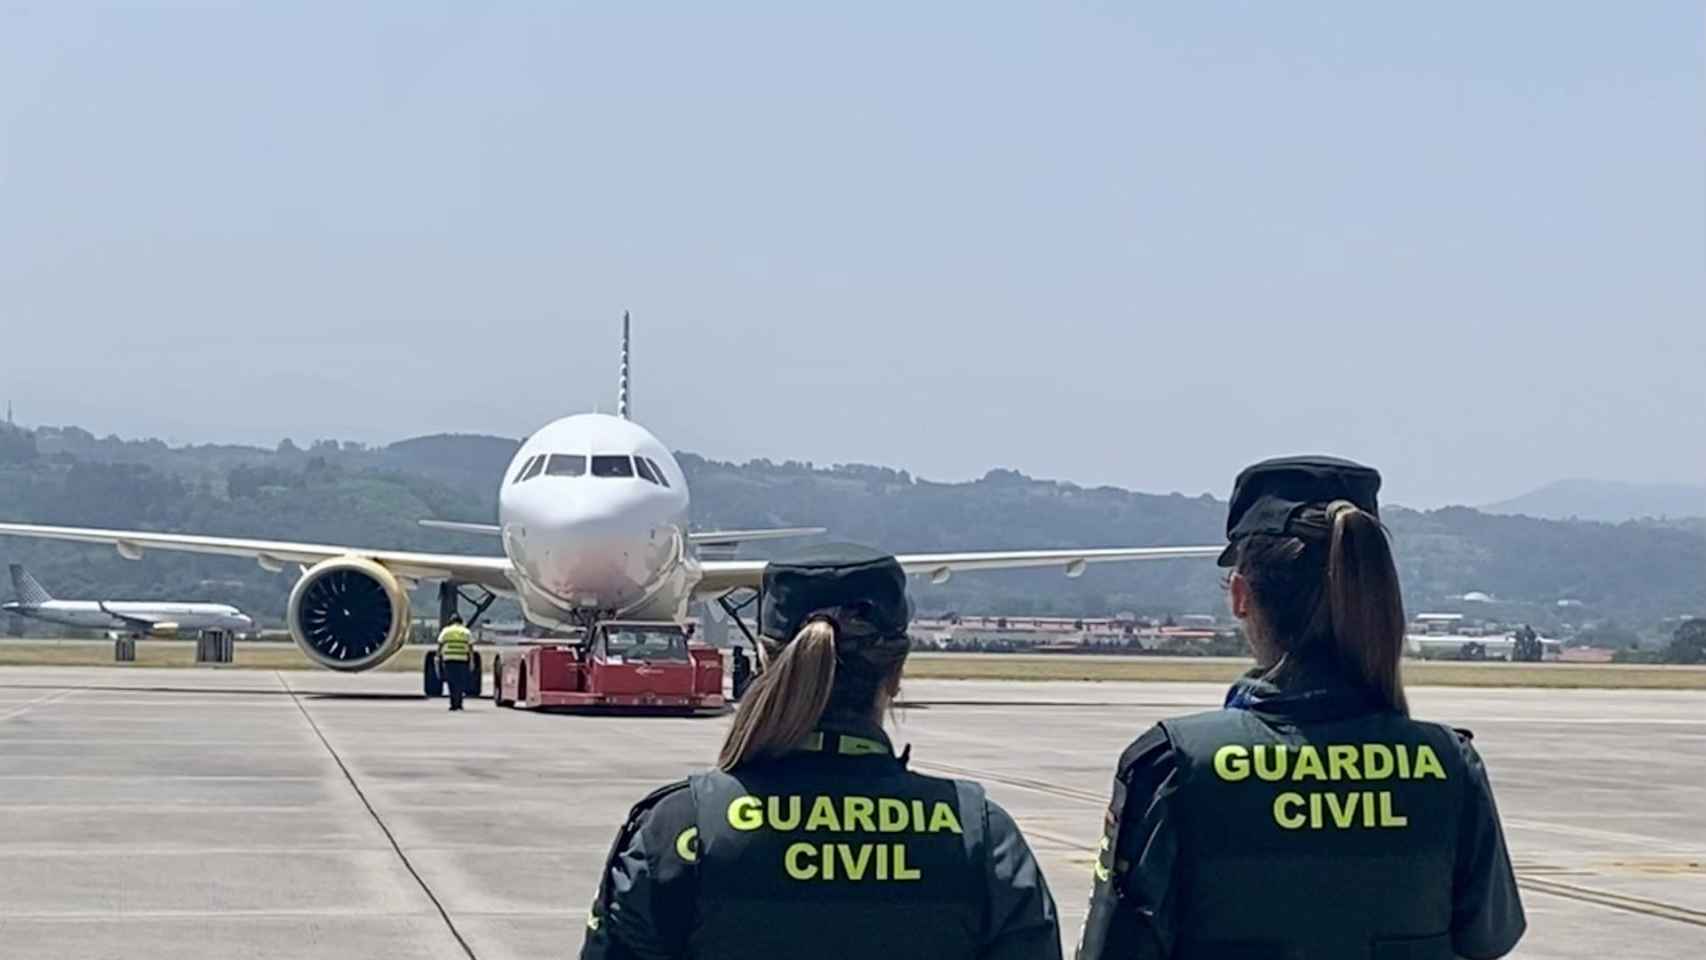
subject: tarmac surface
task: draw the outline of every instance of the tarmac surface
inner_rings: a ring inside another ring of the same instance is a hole
[[[716,751],[728,719],[540,715],[500,710],[480,700],[458,715],[420,697],[413,674],[24,667],[0,670],[0,956],[81,960],[367,958],[562,958],[576,953],[600,865],[628,806],[654,787],[703,766]],[[1706,927],[1706,693],[1674,691],[1422,689],[1411,690],[1417,715],[1473,728],[1492,775],[1529,910],[1530,932],[1515,956],[1537,958],[1674,957],[1698,953]],[[1191,684],[910,682],[895,739],[912,744],[916,769],[981,779],[1023,826],[1054,888],[1069,950],[1082,918],[1112,763],[1125,744],[1156,718],[1218,704],[1219,687]]]

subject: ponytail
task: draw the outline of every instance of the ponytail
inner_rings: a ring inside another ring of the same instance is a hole
[[[1331,527],[1326,569],[1327,603],[1334,646],[1342,662],[1393,710],[1409,713],[1401,676],[1401,660],[1404,648],[1406,623],[1398,577],[1387,534],[1377,518],[1343,499],[1328,505],[1327,514]]]
[[[1400,585],[1387,533],[1376,516],[1343,499],[1305,512],[1302,520],[1325,536],[1251,535],[1238,543],[1236,570],[1249,586],[1256,607],[1253,625],[1272,659],[1270,676],[1280,677],[1294,668],[1296,659],[1326,653],[1386,707],[1408,714],[1401,673],[1406,627]]]
[[[766,640],[767,665],[743,697],[719,756],[718,765],[724,772],[759,759],[777,756],[798,748],[818,725],[830,701],[836,674],[836,627],[824,619],[808,622],[785,647]]]

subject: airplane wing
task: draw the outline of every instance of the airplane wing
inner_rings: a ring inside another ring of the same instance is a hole
[[[421,527],[492,536],[501,536],[503,530],[499,525],[465,522],[422,519],[417,522]]]
[[[742,543],[818,535],[827,532],[827,528],[819,527],[799,527],[750,530],[693,532],[688,534],[688,539],[696,545],[705,546],[736,546]]]
[[[151,630],[160,625],[163,621],[135,615],[118,613],[109,608],[105,601],[97,601],[97,607],[101,612],[135,630]]]
[[[1077,577],[1092,563],[1179,558],[1210,558],[1219,556],[1224,546],[1186,546],[1050,550],[1000,551],[898,555],[897,559],[908,574],[926,574],[934,584],[945,583],[955,571],[1058,567],[1067,577]],[[708,561],[702,562],[703,576],[697,591],[702,595],[717,595],[738,588],[758,588],[767,562],[762,560]]]
[[[353,555],[371,559],[397,575],[411,579],[452,580],[484,586],[495,591],[509,592],[514,589],[507,575],[511,567],[506,557],[471,556],[371,549],[347,546],[153,532],[0,523],[0,535],[112,545],[126,559],[139,559],[146,549],[244,557],[256,560],[263,569],[277,571],[292,563],[309,565],[335,557]]]
[[[826,532],[826,527],[799,527],[751,530],[695,532],[688,534],[688,539],[698,546],[734,547],[744,543],[816,535]],[[495,524],[490,524],[428,519],[418,520],[421,527],[490,536],[501,536],[502,528]]]

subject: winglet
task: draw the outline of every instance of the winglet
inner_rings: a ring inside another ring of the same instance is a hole
[[[35,607],[51,601],[51,596],[25,569],[21,564],[13,563],[8,565],[16,599],[25,607]]]
[[[620,368],[619,373],[619,393],[617,405],[617,416],[624,419],[630,419],[630,319],[629,312],[624,310],[623,321]]]

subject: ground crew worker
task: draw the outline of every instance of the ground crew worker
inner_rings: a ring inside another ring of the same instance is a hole
[[[1496,958],[1512,950],[1525,930],[1525,919],[1485,770],[1466,731],[1410,719],[1400,674],[1406,622],[1389,542],[1378,518],[1378,472],[1334,457],[1298,457],[1261,462],[1240,473],[1233,490],[1223,556],[1231,609],[1242,625],[1259,665],[1231,688],[1223,709],[1162,722],[1137,739],[1120,758],[1078,957],[1083,960],[1135,957]]]
[[[825,545],[765,568],[759,619],[762,669],[739,705],[715,770],[662,788],[637,804],[618,835],[591,911],[581,958],[816,958],[1059,960],[1060,944],[1054,902],[1028,846],[1012,819],[974,783],[927,776],[908,770],[908,752],[896,756],[881,721],[896,696],[909,647],[905,574],[894,558],[859,546]]]
[[[472,650],[472,635],[458,614],[452,613],[439,636],[437,654],[440,672],[448,691],[451,711],[462,711],[464,695],[470,684],[469,668]]]
[[[731,651],[732,670],[731,691],[733,700],[738,701],[742,699],[750,684],[752,676],[752,668],[751,661],[743,646],[735,645]]]

